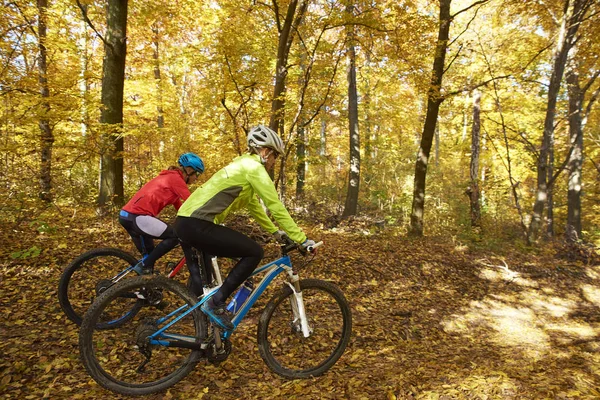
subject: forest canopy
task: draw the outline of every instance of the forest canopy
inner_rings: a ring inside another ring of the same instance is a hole
[[[600,240],[600,114],[597,102],[600,70],[600,4],[592,0],[546,0],[527,2],[513,0],[365,1],[275,0],[271,2],[227,0],[195,1],[58,0],[22,1],[3,1],[0,23],[0,179],[4,194],[0,202],[4,220],[17,223],[33,214],[43,219],[44,212],[101,206],[112,211],[162,169],[175,164],[179,154],[190,151],[200,154],[206,166],[204,180],[246,150],[245,135],[250,127],[263,122],[280,132],[287,149],[274,175],[281,196],[288,205],[321,216],[367,216],[418,235],[468,233],[533,240],[541,236],[569,234],[591,241]],[[124,61],[122,79],[106,60],[121,53]],[[121,106],[118,89],[122,85]]]

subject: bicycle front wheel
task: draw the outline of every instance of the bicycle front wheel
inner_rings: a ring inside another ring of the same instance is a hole
[[[58,297],[60,305],[66,316],[80,327],[84,314],[97,296],[111,286],[118,275],[131,266],[136,264],[138,260],[128,252],[115,248],[97,248],[81,254],[66,267],[61,276],[58,288]],[[123,315],[116,315],[99,322],[100,326],[105,327],[125,322],[139,310],[139,305],[133,302],[131,310],[127,310]],[[129,274],[136,276],[135,272]]]
[[[286,286],[269,301],[260,318],[258,328],[258,344],[261,357],[273,372],[290,379],[307,378],[321,375],[333,366],[343,353],[350,339],[352,327],[351,309],[341,290],[332,283],[320,280],[308,279],[299,281],[310,332],[309,337],[304,337],[294,306],[296,301],[292,289]]]
[[[104,388],[124,395],[144,395],[164,390],[184,378],[195,366],[203,354],[199,344],[206,338],[207,326],[205,316],[197,309],[183,317],[155,341],[151,341],[150,336],[156,333],[164,324],[160,319],[168,315],[181,315],[182,308],[187,308],[196,303],[197,299],[179,282],[164,277],[141,276],[121,281],[98,297],[85,315],[81,327],[79,338],[80,358],[91,377]],[[139,297],[143,297],[144,306],[140,309],[136,316],[126,323],[110,329],[98,329],[98,322],[105,313],[116,314],[131,306],[123,294],[134,293]]]

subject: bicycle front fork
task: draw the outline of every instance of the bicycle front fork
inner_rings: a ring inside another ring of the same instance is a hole
[[[290,277],[289,281],[287,282],[288,286],[292,289],[293,295],[290,300],[294,320],[292,322],[292,327],[300,327],[300,330],[305,338],[309,337],[312,332],[312,328],[309,326],[302,292],[300,287],[299,276],[290,271],[289,275]]]

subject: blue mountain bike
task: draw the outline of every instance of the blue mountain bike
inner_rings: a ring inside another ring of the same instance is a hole
[[[144,395],[164,390],[180,381],[202,360],[217,364],[227,359],[232,349],[230,338],[248,312],[278,275],[284,274],[283,287],[275,293],[265,306],[258,320],[257,338],[260,355],[273,372],[290,379],[319,376],[331,368],[343,354],[351,336],[352,322],[350,307],[341,290],[332,282],[314,279],[300,279],[288,253],[294,250],[301,250],[296,243],[287,243],[281,247],[283,257],[255,269],[253,276],[263,275],[262,279],[254,288],[243,304],[235,305],[232,321],[235,328],[231,331],[223,331],[200,310],[200,306],[216,292],[222,282],[217,262],[201,265],[201,274],[205,280],[204,294],[197,299],[182,283],[160,276],[141,276],[121,281],[100,295],[85,314],[79,335],[80,357],[86,369],[93,379],[106,389],[126,395]],[[97,324],[108,315],[119,315],[132,308],[132,300],[142,305],[134,318],[111,329],[100,329]],[[303,267],[313,259],[306,258]]]

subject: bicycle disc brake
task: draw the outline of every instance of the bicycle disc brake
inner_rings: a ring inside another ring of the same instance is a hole
[[[135,332],[136,344],[138,350],[145,358],[135,371],[139,373],[143,373],[145,369],[146,364],[150,361],[152,354],[151,346],[149,337],[157,331],[158,327],[153,321],[149,320],[145,320],[137,327]]]

